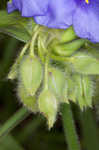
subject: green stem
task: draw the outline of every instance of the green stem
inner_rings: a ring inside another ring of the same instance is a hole
[[[43,52],[46,54],[48,52],[47,49],[47,44],[46,47],[44,42],[40,37],[40,41],[42,48]]]
[[[0,137],[5,136],[3,135],[7,134],[15,127],[23,120],[31,113],[24,107],[23,107],[21,108],[7,121],[0,129]]]
[[[92,108],[87,108],[85,111],[81,112],[79,112],[81,123],[82,130],[83,142],[84,148],[87,150],[99,150],[99,138],[98,129],[93,113],[91,109]]]
[[[40,28],[38,28],[38,25],[36,29],[35,30],[37,31],[33,32],[33,34],[30,45],[30,56],[34,57],[34,48],[37,37],[39,32],[40,32]]]
[[[44,56],[44,51],[42,49],[41,43],[41,39],[39,35],[38,40],[38,54],[42,62],[44,63],[44,59],[45,61]]]
[[[76,131],[73,118],[71,109],[70,104],[64,103],[62,109],[62,117],[63,121],[64,131],[66,137],[66,141],[68,145],[69,150],[80,150],[80,146],[76,132]]]
[[[45,59],[45,67],[44,80],[44,89],[48,89],[48,67],[49,59],[49,55],[48,53]]]
[[[21,52],[19,56],[19,59],[21,59],[25,53],[28,48],[30,44],[30,41],[26,43]]]

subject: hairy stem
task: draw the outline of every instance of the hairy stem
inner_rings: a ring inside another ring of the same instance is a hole
[[[80,146],[76,132],[76,131],[73,118],[71,109],[70,104],[68,104],[64,103],[62,107],[62,117],[63,121],[64,131],[66,137],[66,141],[68,145],[69,150],[80,150]]]
[[[39,35],[38,37],[38,54],[42,62],[44,63],[45,60],[44,55],[44,51],[42,50],[41,39]]]
[[[35,54],[34,53],[35,43],[37,38],[40,31],[40,29],[38,25],[35,29],[36,30],[32,30],[34,31],[33,34],[30,45],[30,56],[34,57]]]

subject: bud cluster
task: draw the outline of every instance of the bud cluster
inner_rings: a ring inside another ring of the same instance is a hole
[[[8,75],[8,78],[13,80],[13,79],[17,78],[18,82],[17,91],[19,97],[24,106],[25,106],[34,113],[39,112],[43,114],[47,118],[49,130],[53,125],[57,116],[57,112],[59,112],[60,104],[63,103],[69,103],[70,100],[74,102],[79,104],[80,108],[82,109],[87,106],[92,106],[93,87],[93,83],[89,75],[92,73],[91,70],[94,69],[94,74],[99,74],[99,71],[91,66],[90,66],[89,70],[86,68],[88,63],[94,63],[98,69],[99,65],[94,57],[82,52],[78,53],[78,49],[85,45],[86,40],[81,39],[77,39],[77,38],[71,26],[67,31],[63,32],[63,30],[55,30],[37,26],[35,27],[31,41],[28,42],[22,50],[14,65],[12,66],[11,70]],[[79,62],[81,58],[81,63]]]

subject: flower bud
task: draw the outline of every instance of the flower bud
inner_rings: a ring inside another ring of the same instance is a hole
[[[14,66],[11,67],[10,73],[9,71],[7,78],[11,80],[14,80],[17,76],[17,64],[16,63],[12,65]]]
[[[69,42],[77,38],[77,36],[72,26],[70,27],[64,31],[61,37],[61,41],[59,42]]]
[[[35,113],[38,111],[37,104],[37,102],[35,96],[32,96],[28,95],[28,94],[24,88],[23,86],[19,85],[17,90],[18,94],[18,96],[23,104],[25,106],[30,110]]]
[[[42,80],[42,65],[41,65],[39,60],[37,60],[39,59],[35,57],[25,56],[22,61],[20,65],[19,71],[20,81],[23,85],[29,95],[33,96],[39,87]]]
[[[58,108],[58,104],[56,98],[53,94],[51,94],[53,93],[48,90],[43,90],[39,97],[38,102],[40,112],[44,114],[43,115],[47,118],[49,130],[52,126],[53,128],[53,125],[56,119],[57,110]]]
[[[9,73],[8,74],[7,78],[11,80],[13,80],[17,78],[18,72],[18,68],[19,62],[17,58],[14,64],[13,64]]]
[[[85,39],[79,39],[74,41],[73,41],[69,43],[59,44],[55,45],[53,48],[53,52],[58,55],[61,56],[70,56],[74,53],[80,48],[84,45],[85,41]]]
[[[62,101],[65,93],[64,92],[66,87],[66,83],[65,74],[63,72],[56,68],[49,68],[48,79],[48,84],[50,91],[52,91],[56,96],[56,97],[60,98],[60,101]]]

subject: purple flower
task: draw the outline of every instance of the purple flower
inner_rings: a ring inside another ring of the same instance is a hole
[[[22,16],[29,17],[33,17],[36,23],[42,25],[46,26],[50,28],[56,28],[65,29],[72,25],[73,25],[75,31],[78,36],[82,38],[86,38],[94,42],[99,42],[99,0],[12,0],[12,4],[10,1],[8,4],[8,11],[9,13],[15,10],[19,10],[21,12]]]

